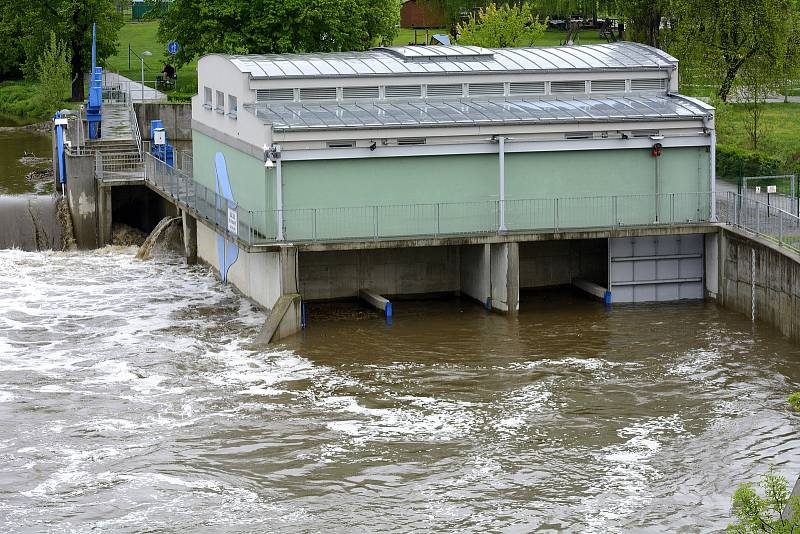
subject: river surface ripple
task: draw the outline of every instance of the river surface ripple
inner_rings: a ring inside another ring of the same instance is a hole
[[[545,293],[523,296],[524,309],[517,320],[487,313],[469,301],[397,302],[391,328],[370,312],[341,318],[320,308],[307,332],[265,353],[247,349],[265,316],[203,269],[183,267],[179,260],[137,261],[131,250],[108,250],[91,253],[34,253],[0,250],[0,531],[227,532],[707,532],[722,529],[730,520],[730,496],[738,482],[755,479],[772,463],[792,481],[800,470],[799,421],[784,399],[800,386],[800,350],[774,332],[708,303],[605,307],[579,297]]]

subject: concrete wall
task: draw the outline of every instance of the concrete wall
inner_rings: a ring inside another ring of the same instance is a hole
[[[80,249],[93,249],[98,247],[98,223],[97,219],[98,215],[96,196],[95,175],[95,156],[65,156],[65,165],[67,173],[66,189],[77,245]]]
[[[726,227],[720,229],[719,240],[719,269],[720,291],[719,302],[726,307],[751,317],[753,288],[755,293],[755,316],[757,321],[768,323],[793,340],[800,340],[800,256],[759,238],[750,237]],[[755,285],[753,281],[752,256],[755,251]]]
[[[322,252],[301,252],[299,256],[299,278],[300,292],[304,300],[316,300],[357,297],[359,289],[368,288],[384,295],[406,295],[460,291],[459,247],[418,247],[420,248]]]
[[[479,245],[465,245],[460,247],[460,289],[462,293],[476,300],[485,305],[490,304],[489,300],[491,296],[491,282],[490,245],[486,244]]]
[[[135,103],[134,106],[141,134],[143,140],[150,140],[150,120],[162,119],[170,141],[192,141],[192,127],[191,123],[192,115],[191,104],[185,103]]]
[[[545,241],[521,243],[519,248],[520,264],[520,288],[534,288],[564,285],[571,285],[574,278],[583,278],[605,287],[608,282],[608,245],[605,239],[588,240]]]
[[[238,253],[238,258],[228,271],[228,279],[237,289],[260,305],[268,309],[272,308],[282,293],[281,266],[281,252],[248,253],[240,249]],[[197,254],[200,259],[211,266],[218,274],[220,269],[217,240],[218,234],[201,220],[197,222]]]

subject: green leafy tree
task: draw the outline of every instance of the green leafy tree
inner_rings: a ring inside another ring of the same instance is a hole
[[[118,12],[113,0],[18,0],[14,2],[0,0],[5,3],[0,11],[0,27],[7,26],[15,32],[8,47],[16,47],[13,57],[17,64],[14,74],[24,73],[27,78],[36,78],[38,60],[50,41],[50,33],[54,32],[58,41],[64,43],[68,49],[71,61],[72,100],[84,100],[84,73],[89,71],[91,63],[91,24],[96,21],[98,42],[97,53],[99,62],[116,52],[117,33],[123,22],[122,14]],[[0,40],[0,51],[5,39],[5,34]],[[4,60],[0,60],[0,71]]]
[[[498,8],[496,4],[490,4],[486,9],[481,9],[477,16],[472,17],[465,23],[459,23],[457,31],[457,40],[459,45],[473,45],[494,48],[521,46],[531,46],[536,39],[542,36],[547,26],[546,22],[540,22],[531,5],[523,3],[515,5],[502,5]]]
[[[160,17],[159,38],[165,41],[176,40],[182,45],[175,62],[182,66],[198,56],[210,53],[277,53],[364,50],[372,46],[389,43],[396,34],[399,21],[399,0],[175,0],[171,2],[164,0],[153,0],[156,16]]]
[[[53,112],[59,107],[60,103],[70,95],[71,89],[71,54],[65,43],[57,40],[55,32],[51,32],[50,40],[43,50],[36,63],[36,71],[38,82],[38,88],[37,95],[41,105],[46,110]]]
[[[25,60],[25,52],[22,42],[25,31],[25,26],[22,14],[18,9],[18,2],[10,0],[0,0],[0,81],[10,79],[19,79],[22,75],[22,66]]]
[[[782,61],[786,54],[792,16],[796,6],[794,0],[674,0],[672,7],[672,21],[675,27],[673,46],[674,51],[681,60],[692,64],[691,72],[702,73],[708,81],[719,87],[718,94],[725,101],[735,92],[739,73],[750,62],[767,62],[766,68],[761,71],[782,71]]]
[[[738,521],[728,526],[727,531],[732,534],[758,534],[762,533],[785,534],[795,533],[800,530],[800,497],[790,495],[787,480],[775,472],[774,468],[770,467],[764,475],[758,485],[763,492],[761,496],[752,482],[740,484],[734,494],[732,501],[732,512]]]

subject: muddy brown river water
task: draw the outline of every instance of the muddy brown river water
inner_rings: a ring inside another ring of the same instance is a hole
[[[525,294],[519,318],[497,316],[466,300],[396,302],[392,327],[373,313],[350,306],[312,308],[310,327],[302,334],[265,352],[247,348],[265,316],[202,268],[185,268],[178,259],[135,260],[135,249],[110,249],[89,253],[0,252],[0,531],[145,532],[714,532],[730,522],[730,498],[737,482],[756,479],[770,464],[791,479],[800,471],[799,420],[784,399],[800,386],[800,350],[773,331],[709,303],[606,307],[577,295],[561,292]]]

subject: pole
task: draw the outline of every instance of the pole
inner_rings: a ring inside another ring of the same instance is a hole
[[[141,65],[141,101],[144,102],[144,62],[143,57],[140,57]]]
[[[711,129],[710,150],[710,183],[711,199],[710,222],[717,222],[716,203],[716,133],[715,129]]]
[[[128,60],[129,66],[128,71],[130,71],[132,67],[131,66],[131,47],[129,43],[128,48]]]
[[[281,159],[277,159],[275,163],[276,167],[276,193],[277,215],[277,230],[276,239],[280,241],[284,240],[283,221],[283,201],[282,180]]]
[[[505,138],[501,135],[498,139],[499,165],[499,226],[498,231],[503,232],[507,231],[505,216]]]

